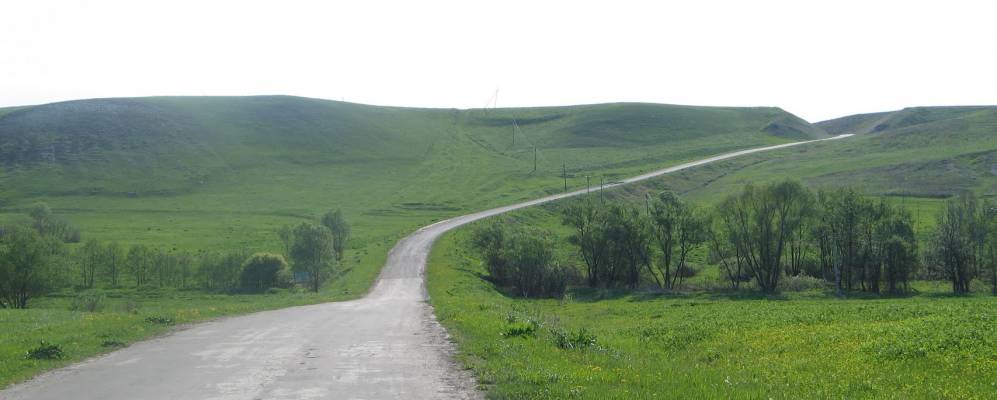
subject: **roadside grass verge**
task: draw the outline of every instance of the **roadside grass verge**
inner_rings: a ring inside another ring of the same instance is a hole
[[[658,293],[575,290],[559,301],[508,298],[480,276],[486,272],[468,243],[470,228],[466,227],[447,234],[436,244],[428,266],[428,289],[438,317],[458,343],[460,361],[473,370],[491,398],[542,399],[550,398],[617,399],[648,398],[897,398],[989,399],[997,388],[997,297],[986,295],[955,297],[929,291],[931,284],[916,284],[922,294],[903,298],[836,298],[820,289],[766,297],[750,293],[696,292]],[[510,336],[501,333],[518,324],[533,324],[536,334]],[[567,347],[562,345],[564,336],[591,336],[589,345]]]

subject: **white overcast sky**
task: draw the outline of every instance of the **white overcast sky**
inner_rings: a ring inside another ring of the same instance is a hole
[[[683,104],[781,107],[813,122],[859,112],[882,111],[917,105],[997,104],[997,1],[938,0],[934,1],[605,1],[401,1],[66,1],[29,0],[5,2],[0,9],[0,107],[85,98],[163,95],[226,95],[287,94],[383,105],[470,108],[484,106],[498,89],[498,106],[531,106],[630,101]]]

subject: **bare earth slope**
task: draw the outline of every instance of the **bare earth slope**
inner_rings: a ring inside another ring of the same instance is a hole
[[[481,397],[467,373],[457,369],[450,356],[454,350],[428,304],[423,278],[426,261],[434,241],[447,231],[473,221],[513,210],[584,193],[580,190],[458,217],[427,226],[401,240],[392,250],[373,291],[360,300],[276,310],[200,324],[164,337],[140,343],[113,353],[43,375],[35,379],[0,392],[0,399],[49,399],[308,399],[313,398],[356,399],[461,399]],[[745,150],[716,156],[652,172],[610,185],[621,185],[733,157],[813,142],[807,141]]]

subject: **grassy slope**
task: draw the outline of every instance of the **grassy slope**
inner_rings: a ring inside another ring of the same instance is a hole
[[[355,237],[351,244],[362,273],[346,275],[361,288],[370,283],[388,248],[399,236],[434,220],[560,190],[562,162],[568,167],[570,187],[584,185],[584,175],[613,177],[633,174],[669,163],[738,148],[787,140],[764,131],[775,122],[795,118],[777,109],[739,109],[627,104],[551,108],[459,111],[388,108],[291,97],[250,97],[246,98],[159,98],[92,100],[23,108],[0,118],[0,153],[5,172],[0,177],[0,218],[10,218],[35,201],[44,200],[94,238],[189,250],[245,248],[256,250],[278,250],[274,227],[317,216],[329,208],[342,208],[354,226]],[[515,146],[511,145],[512,117],[521,120]],[[538,171],[532,172],[534,143],[538,148]]]
[[[467,249],[468,230],[460,230],[444,237],[434,249],[429,266],[429,290],[438,316],[460,346],[459,360],[474,371],[491,398],[584,399],[676,398],[898,398],[987,398],[997,384],[997,327],[994,322],[997,298],[989,296],[955,298],[929,293],[912,298],[836,300],[820,292],[793,293],[773,298],[701,293],[666,296],[576,292],[567,300],[523,300],[506,297],[477,275],[485,273],[479,259]],[[551,328],[575,332],[583,328],[595,335],[598,346],[584,349],[562,349],[555,346]],[[509,326],[531,320],[539,321],[543,325],[535,337],[501,337]],[[921,284],[920,290],[946,290]]]
[[[818,291],[781,297],[776,301],[740,296],[713,295],[696,292],[671,298],[643,294],[574,292],[570,301],[508,299],[479,277],[484,270],[466,242],[471,226],[442,238],[432,256],[428,273],[430,295],[441,319],[460,344],[461,356],[497,398],[635,398],[669,397],[801,398],[985,398],[997,384],[997,343],[993,297],[950,298],[933,294],[947,290],[947,286],[924,283],[917,286],[923,294],[914,298],[835,300]],[[933,120],[846,139],[725,161],[606,192],[606,199],[642,205],[644,195],[669,188],[700,204],[710,204],[747,183],[795,178],[817,189],[851,184],[911,208],[917,218],[919,237],[925,238],[942,200],[934,197],[968,189],[993,196],[995,184],[993,153],[997,146],[997,114],[993,108],[948,114],[956,117]],[[597,335],[603,348],[580,351],[558,350],[547,331],[531,339],[501,339],[508,317],[540,319],[549,325],[570,329],[589,328]],[[512,213],[511,219],[552,230],[563,238],[570,233],[560,223],[556,204]],[[718,287],[716,269],[707,267],[691,284],[699,288]],[[557,250],[573,264],[581,263],[565,243]],[[695,254],[694,262],[703,262],[703,254]]]
[[[146,316],[167,316],[181,323],[263,309],[355,297],[368,289],[396,238],[434,220],[562,190],[561,163],[567,166],[570,188],[584,185],[586,174],[610,179],[717,152],[824,135],[792,116],[774,108],[745,109],[626,104],[546,108],[456,111],[378,107],[291,97],[250,97],[246,98],[157,98],[89,100],[19,108],[0,117],[0,222],[23,218],[21,212],[34,201],[47,201],[56,212],[81,227],[86,237],[189,251],[226,249],[279,250],[273,228],[318,216],[330,208],[341,207],[355,227],[341,275],[319,295],[221,296],[185,291],[110,291],[107,311],[99,313],[69,312],[66,298],[55,297],[39,300],[31,311],[0,310],[0,385],[26,378],[39,371],[105,351],[104,340],[130,342],[165,329],[143,321]],[[65,345],[69,358],[59,363],[23,360],[23,352],[41,339]],[[121,311],[128,301],[142,304],[136,315]],[[532,172],[534,143],[538,148],[538,171]]]

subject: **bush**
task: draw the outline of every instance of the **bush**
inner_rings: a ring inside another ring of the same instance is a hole
[[[49,343],[46,341],[42,340],[38,346],[27,351],[25,356],[29,359],[46,360],[61,359],[65,357],[65,354],[60,345]]]
[[[536,324],[532,323],[515,322],[507,326],[503,332],[500,335],[507,338],[514,337],[518,337],[535,336],[538,327]]]
[[[566,331],[560,328],[555,328],[551,330],[554,343],[557,347],[564,349],[579,349],[594,346],[598,343],[595,335],[589,332],[584,328],[571,332]]]
[[[507,228],[497,223],[475,232],[473,243],[484,259],[490,280],[500,287],[512,288],[514,293],[524,297],[561,297],[566,289],[569,276],[567,269],[558,265],[552,252],[553,244],[549,234],[541,230]]]
[[[687,264],[681,266],[677,268],[676,273],[677,276],[683,278],[690,278],[694,277],[699,274],[700,270],[695,266],[690,263],[685,263]]]
[[[96,294],[80,294],[71,300],[70,310],[74,311],[93,312],[101,311],[104,307],[105,296]]]
[[[165,325],[172,325],[174,321],[170,318],[162,316],[150,316],[145,318],[145,322],[158,324]]]
[[[124,347],[125,343],[119,340],[115,339],[106,339],[101,342],[101,346],[104,347]]]
[[[255,253],[245,263],[240,279],[242,287],[249,290],[260,291],[265,291],[270,288],[290,286],[291,277],[287,263],[282,255],[267,253]]]
[[[51,237],[41,235],[30,227],[15,225],[0,238],[0,308],[26,308],[29,300],[48,293],[60,286],[63,277],[60,265],[63,250],[61,242]]]
[[[779,284],[780,289],[784,291],[797,292],[815,289],[823,289],[828,287],[828,283],[821,279],[803,275],[797,276],[789,276],[780,281]]]
[[[125,312],[131,314],[137,314],[140,307],[139,303],[133,300],[130,300],[125,303],[123,307]]]

